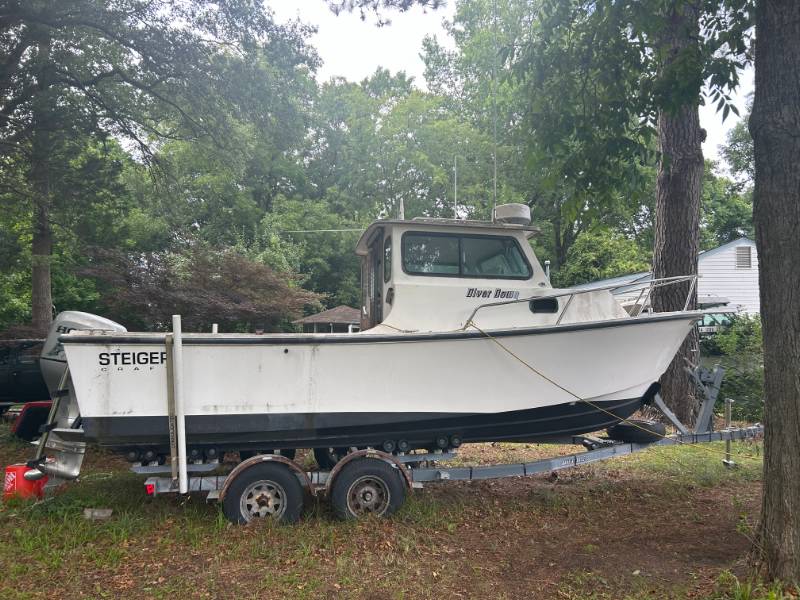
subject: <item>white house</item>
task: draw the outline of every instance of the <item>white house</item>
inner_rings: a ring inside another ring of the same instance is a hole
[[[713,249],[701,252],[698,256],[698,272],[700,276],[697,287],[699,306],[725,305],[738,308],[740,312],[751,314],[760,313],[758,273],[758,259],[755,241],[742,237]],[[573,286],[579,289],[591,289],[597,287],[612,285],[621,285],[614,293],[622,302],[635,302],[641,288],[624,287],[626,283],[633,284],[649,280],[652,275],[647,271]]]
[[[698,299],[711,294],[729,299],[729,305],[739,307],[741,312],[756,314],[760,312],[758,259],[755,241],[743,237],[711,250],[700,253],[698,257]]]

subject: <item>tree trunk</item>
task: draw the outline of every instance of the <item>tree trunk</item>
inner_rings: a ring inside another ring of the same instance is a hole
[[[673,111],[662,110],[659,114],[658,127],[660,158],[657,181],[653,273],[656,278],[697,274],[697,257],[699,246],[699,221],[701,190],[704,165],[701,145],[706,135],[700,125],[697,98]],[[686,340],[661,380],[663,396],[667,404],[684,424],[690,424],[694,421],[698,404],[694,388],[684,370],[687,359],[696,363],[697,334],[695,330]],[[669,67],[689,45],[697,43],[697,14],[688,7],[681,14],[673,13],[665,40],[667,50],[664,67]],[[690,282],[657,288],[653,291],[652,302],[655,311],[683,311],[690,289]],[[696,295],[693,295],[688,308],[694,308]]]
[[[797,165],[800,154],[800,4],[795,0],[763,0],[756,3],[755,94],[749,125],[754,142],[755,163],[754,218],[759,264],[759,276],[765,371],[765,404],[764,479],[759,550],[769,577],[788,583],[800,583],[800,421],[800,253],[800,170]]]
[[[43,334],[46,333],[52,320],[51,264],[53,240],[50,219],[50,210],[52,199],[51,188],[50,155],[53,149],[53,131],[57,120],[55,116],[57,96],[51,92],[52,68],[50,61],[51,40],[48,36],[43,36],[38,45],[41,65],[37,74],[43,89],[35,98],[33,107],[29,182],[33,195],[32,268],[32,326]]]
[[[51,272],[50,266],[52,255],[52,231],[49,217],[51,200],[50,179],[47,156],[49,135],[45,132],[37,131],[33,135],[32,146],[30,176],[34,199],[32,243],[32,326],[42,334],[46,333],[52,320]]]
[[[562,222],[560,210],[561,210],[560,206],[555,207],[557,211],[553,221],[554,247],[554,261],[553,270],[558,271],[561,269],[566,261],[566,254],[563,250],[562,229]]]
[[[554,239],[554,255],[555,263],[552,268],[557,271],[561,270],[566,265],[569,251],[576,240],[579,234],[576,230],[576,222],[570,221],[565,224],[562,213],[563,207],[562,203],[557,203],[555,207],[556,213],[553,219]]]

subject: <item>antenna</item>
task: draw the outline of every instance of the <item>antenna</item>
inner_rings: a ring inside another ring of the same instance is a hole
[[[497,117],[496,94],[497,64],[498,49],[497,46],[497,1],[493,0],[493,44],[492,81],[491,92],[492,90],[492,108],[493,130],[493,207],[491,221],[495,223],[495,215],[497,204]]]
[[[457,155],[454,155],[454,202],[453,206],[454,214],[454,219],[458,219],[457,204]]]

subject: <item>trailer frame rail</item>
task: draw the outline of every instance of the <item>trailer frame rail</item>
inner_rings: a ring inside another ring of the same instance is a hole
[[[763,434],[764,429],[761,424],[740,428],[729,428],[714,432],[675,434],[650,443],[637,443],[610,441],[605,438],[598,438],[604,443],[601,447],[571,454],[547,458],[535,461],[473,466],[427,466],[431,462],[446,462],[456,457],[455,452],[400,455],[396,458],[404,464],[414,488],[421,488],[422,484],[441,481],[467,481],[526,476],[558,471],[598,462],[643,451],[653,447],[662,447],[678,445],[691,445],[710,442],[754,440]],[[216,500],[228,476],[224,475],[203,475],[189,477],[189,492],[209,492],[208,501]],[[169,477],[154,477],[147,478],[145,485],[148,495],[155,495],[178,492],[174,481]],[[311,471],[306,474],[312,485],[310,492],[314,495],[323,494],[327,488],[330,471]],[[586,436],[575,436],[571,442],[576,445],[584,445]],[[147,472],[136,468],[139,473]],[[414,466],[422,463],[426,466]]]

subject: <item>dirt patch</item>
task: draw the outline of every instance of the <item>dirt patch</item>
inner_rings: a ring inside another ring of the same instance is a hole
[[[757,482],[731,488],[665,490],[662,484],[629,478],[613,482],[574,479],[552,483],[541,477],[514,480],[442,485],[431,494],[483,499],[485,507],[473,505],[465,511],[472,515],[458,526],[459,544],[469,550],[469,558],[460,565],[460,593],[473,597],[477,586],[482,593],[511,598],[527,598],[536,589],[545,597],[557,597],[561,592],[590,593],[618,597],[636,591],[662,597],[674,592],[681,596],[711,591],[715,579],[723,569],[735,568],[750,546],[748,538],[739,531],[742,516],[756,516],[761,491]]]

